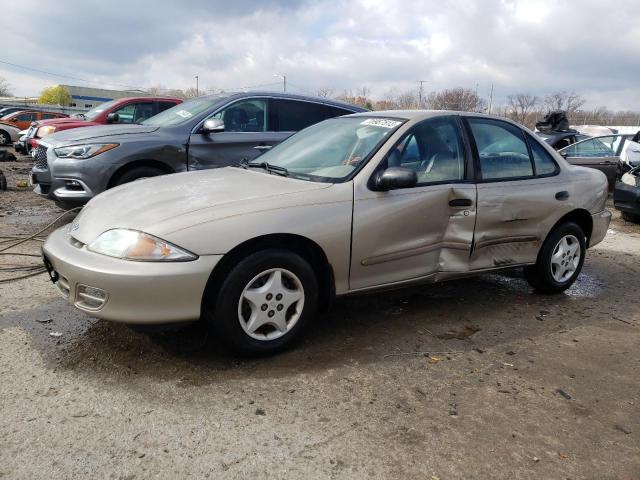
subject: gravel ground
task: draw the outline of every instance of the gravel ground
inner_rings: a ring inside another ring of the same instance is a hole
[[[637,286],[640,263],[640,226],[623,222],[616,214],[606,241],[589,251],[582,276],[566,295],[548,296],[534,294],[518,272],[488,275],[432,286],[339,300],[329,314],[321,316],[298,348],[271,358],[247,361],[218,351],[201,327],[155,336],[138,334],[121,325],[99,321],[77,311],[60,299],[44,275],[0,286],[0,478],[249,478],[592,479],[640,479],[640,313]],[[16,184],[27,176],[29,163],[22,159],[14,164],[0,163],[12,190],[0,193],[0,236],[32,233],[62,212]],[[22,246],[22,252],[38,252],[37,242]],[[388,355],[423,351],[447,353]],[[17,261],[19,257],[1,257],[0,262]]]

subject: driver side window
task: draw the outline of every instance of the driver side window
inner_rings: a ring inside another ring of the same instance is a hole
[[[418,186],[427,184],[463,181],[465,172],[465,160],[464,147],[459,132],[458,125],[454,117],[437,117],[425,121],[412,128],[392,149],[387,158],[387,167],[401,166],[416,171],[418,178]]]
[[[250,99],[236,102],[228,106],[216,114],[211,118],[222,119],[224,122],[226,132],[263,132],[267,131],[267,120],[268,116],[267,107],[267,100],[261,99]]]
[[[570,157],[581,157],[585,158],[592,157],[604,157],[615,156],[615,151],[603,142],[608,139],[612,139],[612,137],[604,137],[600,139],[596,138],[583,141],[575,144],[562,150],[562,153]]]

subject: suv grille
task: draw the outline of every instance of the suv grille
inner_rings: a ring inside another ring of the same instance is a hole
[[[47,148],[43,146],[38,146],[35,153],[34,162],[34,166],[38,168],[43,169],[47,168],[48,164],[47,159]]]

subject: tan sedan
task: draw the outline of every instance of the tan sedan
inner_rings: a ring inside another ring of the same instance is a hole
[[[73,305],[99,318],[133,324],[165,324],[203,320],[228,344],[247,354],[268,353],[289,345],[299,337],[318,310],[330,304],[331,297],[440,281],[504,268],[525,267],[526,278],[539,292],[562,292],[574,282],[582,267],[586,249],[604,239],[611,215],[605,208],[608,181],[601,171],[571,165],[524,127],[500,118],[456,112],[390,111],[359,114],[328,120],[301,131],[252,162],[217,170],[177,174],[144,180],[109,190],[90,201],[72,224],[51,234],[44,246],[45,262],[58,289]]]

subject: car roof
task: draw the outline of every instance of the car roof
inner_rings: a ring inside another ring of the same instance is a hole
[[[450,110],[381,110],[379,111],[367,111],[350,115],[348,116],[379,117],[390,117],[399,119],[420,121],[426,119],[439,116],[462,115],[469,117],[476,117],[500,120],[514,123],[509,119],[490,114],[470,112]]]
[[[304,95],[279,92],[259,91],[246,91],[248,92],[243,92],[224,94],[226,93],[210,95],[209,98],[216,99],[226,98],[232,100],[258,96],[264,96],[274,98],[297,100],[307,101],[342,108],[347,108],[356,112],[367,112],[368,110],[364,108],[343,102],[322,97],[317,97]]]

